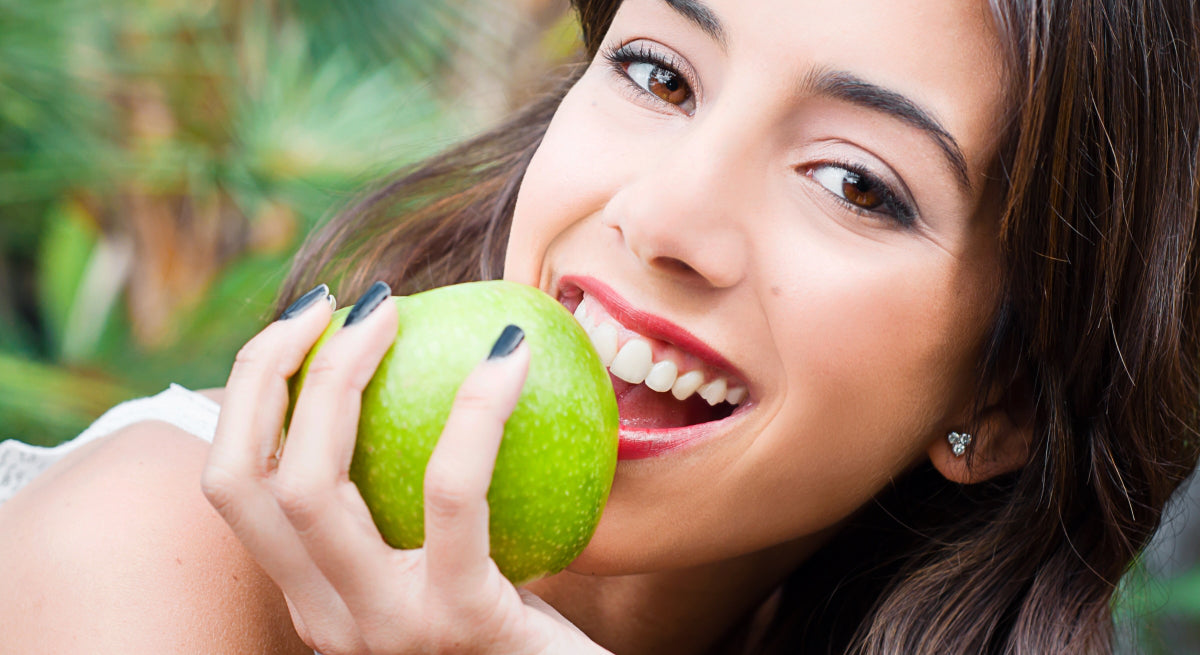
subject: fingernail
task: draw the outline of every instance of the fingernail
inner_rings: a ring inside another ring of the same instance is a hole
[[[285,309],[280,315],[278,320],[286,320],[295,317],[321,299],[329,297],[329,287],[325,284],[320,284],[301,296]]]
[[[524,333],[522,329],[515,325],[509,324],[504,329],[492,348],[488,356],[488,360],[501,358],[511,354],[520,344],[524,339]]]
[[[373,312],[383,301],[391,296],[391,289],[384,281],[377,281],[357,300],[347,316],[342,327],[349,327],[363,320]]]

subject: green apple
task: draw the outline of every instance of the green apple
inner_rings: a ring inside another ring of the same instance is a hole
[[[522,327],[532,356],[528,376],[517,405],[506,424],[489,492],[491,556],[503,574],[516,585],[562,570],[582,551],[594,532],[611,487],[616,464],[618,437],[618,412],[611,381],[585,332],[563,306],[536,288],[505,281],[486,281],[447,286],[405,297],[392,297],[399,313],[398,335],[363,394],[357,441],[350,472],[386,541],[396,548],[417,548],[423,544],[423,483],[425,467],[442,430],[461,381],[485,358],[506,324]],[[342,325],[349,308],[339,310],[292,381],[292,399],[296,398],[314,353]]]

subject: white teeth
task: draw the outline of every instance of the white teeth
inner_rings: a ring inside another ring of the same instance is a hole
[[[703,375],[698,371],[690,371],[678,377],[672,386],[671,392],[674,397],[679,400],[684,400],[690,396],[700,387],[703,382]]]
[[[589,335],[593,344],[597,351],[604,366],[608,367],[613,363],[618,351],[618,333],[616,327],[609,323],[603,323],[589,331]]]
[[[664,360],[654,364],[650,370],[644,382],[648,387],[657,392],[664,392],[670,390],[675,382],[677,375],[677,366],[671,360]]]
[[[747,389],[741,385],[730,388],[727,379],[719,377],[706,384],[703,371],[694,370],[680,374],[676,363],[667,359],[655,362],[650,344],[644,339],[632,338],[618,348],[621,328],[610,319],[604,310],[591,307],[586,297],[574,310],[574,317],[585,329],[603,364],[614,376],[631,384],[644,384],[655,392],[661,393],[670,391],[677,400],[685,400],[697,392],[710,405],[716,405],[724,401],[736,406],[742,403],[748,395]]]
[[[698,391],[700,395],[710,406],[715,405],[721,402],[725,399],[726,395],[727,384],[724,378],[718,378],[713,381],[700,387]]]
[[[609,365],[609,369],[612,374],[623,380],[632,384],[637,384],[644,381],[652,366],[652,352],[649,344],[641,339],[631,339],[623,346]]]
[[[739,386],[729,390],[726,394],[725,401],[735,406],[742,403],[745,399],[747,395],[747,388]]]

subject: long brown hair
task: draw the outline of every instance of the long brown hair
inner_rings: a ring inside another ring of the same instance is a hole
[[[1006,260],[1003,298],[980,369],[983,380],[1016,379],[1030,392],[1036,415],[1031,457],[1023,470],[976,486],[952,485],[929,467],[920,468],[886,491],[786,581],[763,650],[772,653],[1091,653],[1111,650],[1111,601],[1118,581],[1158,526],[1166,502],[1196,464],[1200,448],[1200,235],[1200,12],[1192,2],[1052,0],[992,0],[996,26],[1008,46],[1012,106],[1007,146],[1002,157],[1005,202],[998,234]],[[318,279],[338,279],[343,298],[382,278],[401,293],[458,282],[499,276],[516,193],[526,167],[575,71],[557,91],[540,99],[503,126],[400,175],[330,222],[303,248],[281,293],[281,305]],[[620,0],[575,0],[589,54],[595,55]]]

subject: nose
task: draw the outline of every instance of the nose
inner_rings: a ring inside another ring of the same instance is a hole
[[[613,195],[601,216],[605,225],[617,231],[628,251],[650,270],[695,284],[721,288],[733,287],[746,276],[749,244],[748,221],[753,213],[757,195],[752,152],[743,145],[746,137],[733,122],[725,123],[712,114],[703,121],[694,120],[685,126],[639,142],[626,161],[638,161],[626,183]]]

